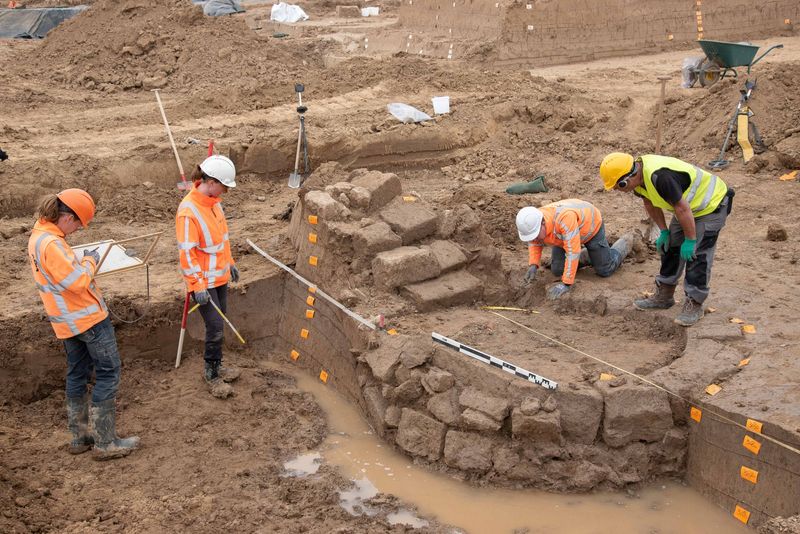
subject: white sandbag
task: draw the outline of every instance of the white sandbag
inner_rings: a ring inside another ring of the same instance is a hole
[[[305,13],[303,9],[296,5],[288,4],[284,2],[281,2],[272,6],[270,20],[283,23],[294,23],[303,20],[308,20],[309,16]]]
[[[380,9],[378,6],[368,6],[370,7],[365,7],[361,8],[361,13],[362,17],[377,16],[379,15]]]
[[[388,112],[403,123],[415,123],[433,119],[429,115],[409,105],[401,103],[391,103],[387,105]]]

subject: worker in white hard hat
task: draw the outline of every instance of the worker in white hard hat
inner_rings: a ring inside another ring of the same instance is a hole
[[[576,199],[566,199],[539,208],[523,207],[516,216],[516,224],[520,239],[529,244],[529,266],[524,281],[529,282],[533,280],[539,268],[543,247],[547,245],[553,246],[550,267],[554,275],[561,277],[561,281],[547,289],[547,295],[550,300],[555,300],[567,292],[574,282],[584,246],[588,257],[583,263],[592,265],[597,275],[603,277],[608,277],[616,271],[630,252],[633,242],[633,234],[625,234],[610,247],[605,235],[605,230],[600,211],[589,202]]]
[[[215,396],[226,397],[232,393],[232,387],[226,383],[237,379],[241,370],[222,367],[223,319],[220,313],[208,302],[212,301],[224,313],[227,307],[227,288],[229,282],[238,283],[240,275],[232,257],[227,224],[219,198],[230,189],[236,187],[236,171],[233,162],[225,156],[213,155],[203,161],[195,170],[192,176],[194,186],[179,205],[176,218],[176,230],[181,268],[187,286],[199,308],[205,324],[204,378]]]

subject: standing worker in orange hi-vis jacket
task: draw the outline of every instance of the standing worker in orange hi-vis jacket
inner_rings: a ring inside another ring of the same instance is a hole
[[[41,200],[37,209],[37,218],[28,245],[28,252],[34,279],[49,319],[57,337],[63,341],[67,357],[66,396],[68,427],[73,436],[68,451],[77,455],[94,447],[95,458],[103,460],[125,456],[139,445],[139,437],[120,438],[116,435],[115,414],[115,399],[119,384],[121,364],[114,331],[105,302],[95,284],[94,279],[100,258],[97,249],[85,250],[80,261],[65,240],[66,236],[88,226],[95,213],[95,205],[91,195],[80,189],[68,189],[56,194],[48,195]],[[91,418],[93,432],[89,431],[89,408],[87,384],[94,369],[96,379],[92,394]]]
[[[180,203],[176,218],[176,230],[181,268],[188,289],[192,294],[205,323],[204,377],[214,395],[223,398],[231,394],[233,390],[227,383],[239,377],[240,369],[222,367],[222,348],[224,339],[223,318],[209,301],[213,302],[224,313],[227,307],[227,289],[229,281],[235,283],[239,281],[239,271],[233,261],[229,239],[228,227],[219,198],[231,188],[236,187],[235,179],[236,175],[235,166],[229,158],[219,155],[212,155],[203,161],[195,170],[192,177],[195,185]]]
[[[516,223],[519,236],[522,241],[529,243],[529,267],[525,277],[526,283],[533,280],[539,268],[543,246],[552,245],[551,270],[556,276],[561,276],[561,282],[554,285],[547,290],[547,295],[550,300],[555,300],[567,292],[574,282],[579,265],[588,264],[592,265],[597,275],[603,277],[608,277],[616,271],[630,251],[633,243],[633,234],[625,234],[610,248],[605,235],[605,230],[600,211],[589,202],[576,199],[566,199],[539,208],[531,207],[521,208],[516,217]],[[582,246],[585,246],[588,258],[582,260]]]

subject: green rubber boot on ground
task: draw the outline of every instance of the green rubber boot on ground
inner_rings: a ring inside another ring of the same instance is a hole
[[[105,401],[94,403],[91,408],[91,414],[94,437],[94,460],[104,460],[120,458],[128,455],[139,446],[140,441],[138,437],[121,438],[116,435],[115,414],[116,406],[114,397]]]
[[[66,398],[66,404],[68,420],[68,428],[72,436],[68,449],[70,454],[80,454],[91,449],[94,443],[94,439],[89,431],[89,413],[88,394],[84,394],[82,397]]]
[[[657,281],[654,294],[648,297],[634,300],[634,306],[638,309],[642,310],[659,309],[666,309],[670,308],[675,304],[674,295],[676,287],[675,285],[659,284]]]
[[[681,313],[676,318],[674,322],[682,326],[687,327],[692,326],[702,319],[704,315],[703,304],[695,301],[690,297],[686,296]]]

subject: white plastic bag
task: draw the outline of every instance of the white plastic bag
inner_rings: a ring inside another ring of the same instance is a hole
[[[701,56],[697,57],[689,57],[684,59],[682,65],[682,82],[681,87],[686,88],[690,88],[698,81],[698,75],[696,71],[700,66],[705,58],[705,56]]]
[[[283,23],[294,23],[303,20],[308,20],[309,16],[299,6],[288,4],[284,2],[281,2],[272,6],[270,20]]]
[[[361,13],[362,17],[377,16],[379,15],[380,9],[378,6],[368,6],[370,7],[365,7],[361,8]]]
[[[388,112],[403,123],[415,123],[433,119],[429,115],[409,105],[401,103],[391,103],[387,105]]]

